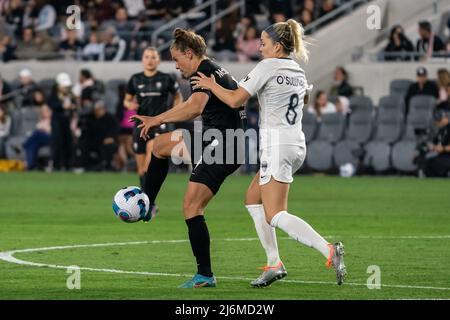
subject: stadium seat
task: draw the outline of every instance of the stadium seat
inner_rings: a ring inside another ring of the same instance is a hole
[[[406,79],[395,79],[390,82],[390,94],[393,95],[400,95],[401,97],[405,97],[409,88],[409,87],[413,82],[412,80]]]
[[[311,113],[307,112],[303,112],[302,124],[302,128],[305,135],[306,140],[307,144],[308,144],[314,140],[318,125],[318,123],[315,115]]]
[[[42,89],[47,97],[49,97],[51,93],[52,89],[56,82],[54,81],[57,81],[53,78],[47,78],[40,80],[38,83],[38,87]]]
[[[109,89],[107,90],[106,90],[105,94],[101,96],[101,100],[103,100],[108,111],[109,112],[113,114],[115,114],[117,105],[119,99],[117,91],[116,91]]]
[[[36,125],[39,119],[39,107],[31,107],[29,108],[17,109],[12,112],[12,116],[14,124],[14,128],[11,136],[8,140],[6,144],[6,154],[9,159],[24,159],[25,155],[23,150],[22,145],[26,138],[31,135],[34,130],[36,129]]]
[[[355,141],[345,140],[337,143],[334,148],[333,153],[333,157],[335,165],[339,167],[345,164],[350,163],[357,167],[359,164],[359,158],[362,152],[361,145]]]
[[[403,131],[404,125],[404,111],[395,104],[389,104],[393,101],[389,100],[383,100],[383,97],[380,102],[379,110],[375,128],[375,133],[372,141],[386,142],[391,144],[399,140]]]
[[[364,96],[354,96],[350,98],[350,108],[352,111],[364,109],[371,110],[373,110],[373,103],[370,97]]]
[[[327,141],[331,143],[335,143],[341,140],[343,136],[345,128],[345,123],[346,121],[345,116],[339,113],[335,113],[331,114],[326,114],[322,116],[322,120],[319,128],[316,140]]]
[[[417,112],[422,114],[423,116],[427,116],[428,113],[432,115],[433,110],[436,105],[436,100],[434,97],[426,95],[419,95],[412,97],[409,104],[409,113],[413,113]]]
[[[400,141],[395,144],[392,149],[392,164],[394,168],[400,171],[405,172],[413,172],[417,170],[417,166],[413,163],[416,150],[416,143],[413,141]]]
[[[320,171],[326,171],[331,169],[333,165],[332,157],[333,153],[333,148],[332,144],[326,141],[314,141],[308,146],[308,150],[306,158],[306,163],[309,168],[313,170]]]
[[[115,92],[117,92],[119,85],[124,84],[122,85],[127,85],[127,81],[124,79],[111,79],[106,82],[106,86],[105,91],[107,91],[111,90]]]
[[[349,120],[349,125],[345,136],[345,140],[353,141],[358,143],[362,143],[366,142],[371,138],[373,129],[373,109],[357,109],[351,113]]]
[[[380,99],[378,107],[378,108],[381,114],[382,109],[384,113],[388,112],[389,113],[399,113],[404,114],[405,110],[405,101],[403,97],[399,95],[393,95],[385,96],[381,98]]]
[[[373,169],[378,172],[382,172],[387,170],[391,168],[391,147],[388,143],[381,141],[371,141],[365,145],[365,154],[363,163],[365,167],[369,167]]]
[[[416,137],[415,130],[420,129],[427,131],[431,130],[432,120],[432,113],[426,110],[424,111],[417,111],[409,113],[407,118],[406,127],[402,140],[415,141]]]

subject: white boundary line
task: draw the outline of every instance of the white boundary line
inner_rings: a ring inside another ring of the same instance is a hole
[[[0,252],[0,260],[21,265],[37,267],[43,267],[59,269],[66,269],[72,267],[60,265],[39,263],[23,260],[13,257],[18,253],[25,253],[43,251],[62,250],[80,248],[103,247],[133,245],[171,243],[185,243],[189,240],[155,240],[151,241],[122,242],[112,243],[106,243],[77,245],[59,246],[36,248],[23,249]],[[112,269],[96,268],[84,267],[79,267],[80,270],[114,273],[125,274],[131,274],[153,276],[190,277],[193,274],[162,273],[131,271]],[[390,238],[401,239],[437,239],[450,238],[450,236],[409,236],[387,237],[354,236],[350,238],[392,239]],[[446,287],[418,286],[381,284],[381,287],[390,288],[416,289],[427,290],[433,290],[450,291],[450,288]],[[282,282],[290,283],[313,284],[336,285],[336,282],[315,281],[297,280],[279,280]],[[217,276],[218,279],[230,280],[249,281],[253,280],[252,278],[240,277]],[[225,239],[220,239],[220,241],[255,241],[259,238],[227,238]],[[345,285],[354,286],[368,286],[364,283],[353,283],[345,282]],[[326,238],[335,238],[333,235]],[[291,239],[284,237],[283,239]]]

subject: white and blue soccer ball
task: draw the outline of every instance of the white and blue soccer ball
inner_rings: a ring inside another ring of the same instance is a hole
[[[150,202],[148,197],[139,187],[133,186],[129,186],[119,190],[115,195],[113,200],[112,207],[115,214],[119,219],[125,222],[130,223],[136,222],[144,218],[147,214],[149,210],[150,206]]]

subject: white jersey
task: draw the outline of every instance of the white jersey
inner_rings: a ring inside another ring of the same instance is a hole
[[[304,99],[308,86],[304,71],[297,62],[289,58],[269,58],[261,61],[257,65],[244,79],[239,82],[239,86],[246,90],[251,95],[257,94],[260,106],[260,121],[259,119],[261,149],[277,145],[295,145],[297,146],[305,144],[305,137],[302,130],[302,122]]]

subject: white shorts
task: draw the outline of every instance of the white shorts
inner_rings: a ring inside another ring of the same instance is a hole
[[[261,150],[260,163],[260,178],[259,185],[263,185],[269,182],[272,176],[277,181],[285,183],[292,183],[293,179],[293,175],[302,165],[306,156],[306,145],[279,145],[266,148]]]

